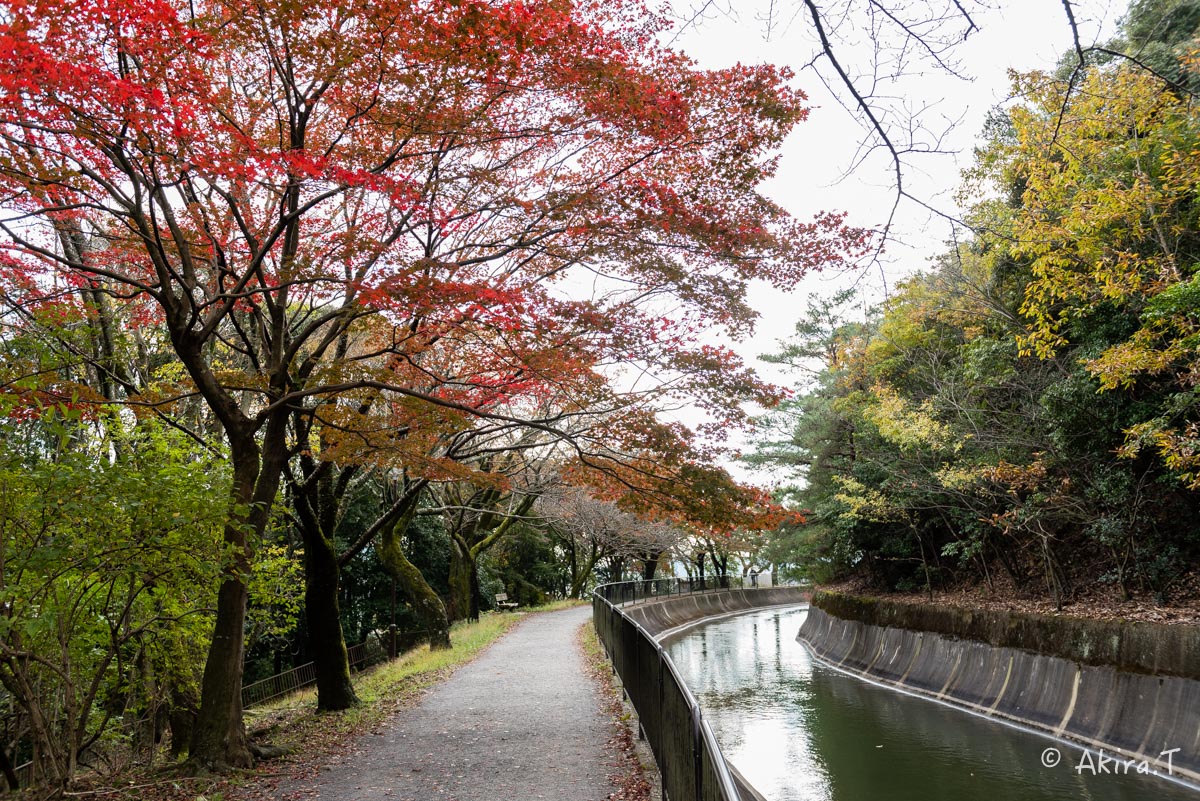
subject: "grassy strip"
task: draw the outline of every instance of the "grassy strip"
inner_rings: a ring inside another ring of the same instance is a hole
[[[361,703],[357,707],[335,714],[316,712],[316,688],[307,688],[285,698],[246,711],[247,727],[256,738],[269,737],[275,746],[290,747],[309,746],[314,730],[324,734],[352,734],[371,729],[425,688],[444,678],[448,671],[469,661],[513,626],[522,616],[516,612],[486,614],[477,622],[453,624],[451,631],[452,649],[432,652],[427,646],[420,646],[352,678]]]

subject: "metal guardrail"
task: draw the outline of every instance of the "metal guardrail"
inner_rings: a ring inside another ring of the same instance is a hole
[[[314,662],[309,662],[284,672],[242,687],[242,708],[258,705],[314,684],[316,680]],[[347,647],[350,668],[355,669],[365,665],[368,660],[367,642]]]
[[[661,598],[676,595],[684,595],[732,589],[750,589],[758,587],[758,577],[727,575],[694,579],[683,579],[679,578],[627,581],[602,585],[596,588],[593,594],[600,594],[607,600],[617,605]]]
[[[739,577],[692,581],[678,579],[626,582],[599,586],[593,593],[593,621],[599,637],[638,715],[644,735],[654,753],[662,777],[663,797],[672,801],[741,801],[739,792],[713,734],[694,696],[684,683],[664,649],[645,629],[622,612],[619,606],[652,599],[729,589],[749,588],[752,580]]]

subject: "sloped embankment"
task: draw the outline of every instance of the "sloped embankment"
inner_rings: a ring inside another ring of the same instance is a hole
[[[1095,749],[1149,763],[1153,769],[1200,783],[1200,627],[1100,621],[1019,613],[971,610],[817,593],[798,637],[823,660],[852,673],[1062,737]]]

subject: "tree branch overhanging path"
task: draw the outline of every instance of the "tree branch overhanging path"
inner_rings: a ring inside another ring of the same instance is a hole
[[[946,204],[919,187],[927,157],[954,157],[960,148],[951,144],[965,109],[937,109],[939,101],[915,106],[903,102],[904,95],[919,87],[919,77],[931,73],[968,81],[973,78],[962,70],[961,57],[988,27],[990,17],[1000,7],[978,0],[773,0],[760,6],[755,18],[767,39],[783,37],[813,45],[800,73],[816,77],[848,115],[856,120],[862,136],[841,175],[874,175],[871,163],[880,165],[891,199],[881,217],[870,223],[877,237],[868,262],[882,267],[880,259],[890,244],[897,243],[899,219],[906,205],[946,223],[951,231],[972,228],[954,204]],[[1155,77],[1171,90],[1195,97],[1195,89],[1156,68],[1136,49],[1119,42],[1100,42],[1098,29],[1089,43],[1079,2],[1060,0],[1063,41],[1071,69],[1065,76],[1064,112],[1084,70],[1099,60],[1121,60]],[[716,0],[700,0],[678,13],[680,32],[703,26],[713,16],[740,17],[743,10]]]
[[[701,332],[743,337],[754,314],[745,297],[751,280],[788,288],[811,270],[852,260],[867,237],[834,213],[798,221],[759,192],[775,170],[774,151],[806,112],[781,71],[767,65],[705,70],[657,41],[661,21],[639,0],[599,4],[415,2],[149,2],[36,0],[11,6],[0,23],[0,297],[15,309],[12,337],[31,340],[46,352],[0,385],[4,402],[33,418],[55,402],[111,422],[90,427],[95,437],[154,413],[220,451],[229,475],[216,610],[189,754],[191,769],[224,771],[253,764],[239,693],[245,664],[249,587],[259,547],[276,535],[279,516],[303,528],[310,592],[336,597],[339,562],[374,541],[389,551],[419,503],[412,487],[501,480],[487,468],[492,449],[521,451],[521,430],[562,448],[561,472],[602,496],[713,528],[772,517],[766,493],[737,483],[716,465],[721,430],[747,421],[746,403],[772,404],[778,392]],[[361,465],[397,493],[343,554],[332,540],[348,489]],[[108,339],[73,343],[83,320],[108,325],[146,371],[119,371]],[[722,422],[693,430],[660,418],[660,412],[693,402]],[[512,527],[499,522],[466,550],[475,558]],[[336,643],[333,675],[350,704],[343,645]],[[620,367],[656,380],[628,388],[615,373]],[[321,626],[337,634],[339,616],[331,612]],[[589,294],[564,291],[567,282],[594,287]]]
[[[981,28],[977,18],[987,7],[976,0],[915,0],[838,0],[828,3],[806,0],[783,3],[772,0],[759,17],[768,37],[785,36],[810,39],[814,48],[803,64],[803,74],[814,75],[859,126],[863,135],[843,172],[843,179],[861,170],[878,153],[883,153],[892,199],[883,219],[872,225],[876,235],[870,261],[876,264],[895,235],[896,220],[904,203],[910,203],[932,215],[957,223],[952,211],[940,208],[933,200],[910,188],[910,173],[920,170],[920,157],[952,155],[945,142],[958,124],[958,116],[943,118],[935,127],[931,116],[936,104],[909,108],[900,94],[902,81],[924,68],[967,81],[958,59],[959,52]],[[683,15],[683,28],[702,25],[706,15],[735,13],[732,7],[724,8],[714,0],[704,0]]]
[[[878,230],[859,230],[837,211],[799,220],[766,194],[786,138],[810,113],[788,70],[763,63],[707,70],[663,41],[667,25],[642,0],[485,2],[450,0],[146,0],[13,0],[0,15],[0,472],[0,523],[21,536],[0,558],[0,586],[13,601],[0,621],[0,650],[69,679],[38,679],[0,658],[0,682],[31,717],[72,719],[56,746],[53,725],[38,725],[39,773],[68,788],[76,781],[82,752],[125,719],[159,720],[162,708],[196,720],[171,729],[194,773],[252,766],[256,753],[240,708],[243,677],[299,655],[273,643],[269,660],[258,634],[305,605],[303,648],[317,647],[319,705],[334,712],[355,704],[343,625],[361,642],[380,630],[379,586],[395,582],[442,646],[453,618],[476,616],[495,593],[580,594],[597,574],[655,576],[682,528],[723,572],[730,565],[725,533],[775,528],[793,516],[765,490],[740,483],[721,467],[753,404],[767,409],[787,400],[717,339],[737,341],[752,332],[751,288],[793,289],[812,271],[876,264],[913,205],[962,225],[921,187],[920,166],[950,150],[936,104],[906,101],[899,85],[925,68],[958,79],[960,56],[987,24],[971,0],[791,0],[766,6],[769,31],[802,26],[813,42],[810,72],[834,88],[865,134],[847,169],[887,168]],[[1049,132],[1064,98],[1060,149],[1117,56],[1167,82],[1146,81],[1168,107],[1187,86],[1136,46],[1087,44],[1083,0],[1059,1],[1076,60],[1037,74]],[[566,585],[542,591],[511,565],[538,561],[548,540],[572,562]],[[127,575],[120,559],[74,559],[107,533],[155,569]],[[87,480],[132,486],[157,473],[165,479],[135,493],[86,493]],[[29,477],[63,486],[61,509],[51,508]],[[997,305],[960,282],[951,298],[976,307]],[[53,605],[37,576],[70,576],[64,588]],[[87,652],[84,619],[100,625],[120,617]],[[580,532],[579,520],[600,520],[607,533]],[[350,598],[361,614],[339,615],[338,602]],[[681,423],[685,407],[705,417],[700,425]],[[716,5],[698,0],[693,25]],[[102,516],[83,504],[104,497]]]

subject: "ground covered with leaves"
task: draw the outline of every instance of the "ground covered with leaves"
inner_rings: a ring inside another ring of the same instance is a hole
[[[1017,588],[1003,576],[994,577],[992,586],[975,583],[936,589],[932,591],[885,592],[858,578],[821,586],[824,590],[920,603],[931,602],[948,606],[996,611],[1014,611],[1102,620],[1123,620],[1170,624],[1194,625],[1200,623],[1200,575],[1193,573],[1177,581],[1174,592],[1166,601],[1148,592],[1134,592],[1125,600],[1115,586],[1099,582],[1080,584],[1058,609],[1050,597],[1027,588]]]
[[[611,717],[613,733],[607,743],[616,771],[610,778],[616,788],[608,797],[609,801],[650,801],[652,787],[638,753],[630,723],[630,715],[626,710],[608,662],[593,627],[590,622],[580,628],[578,643],[584,654],[589,674],[600,690],[604,704],[604,712]]]

